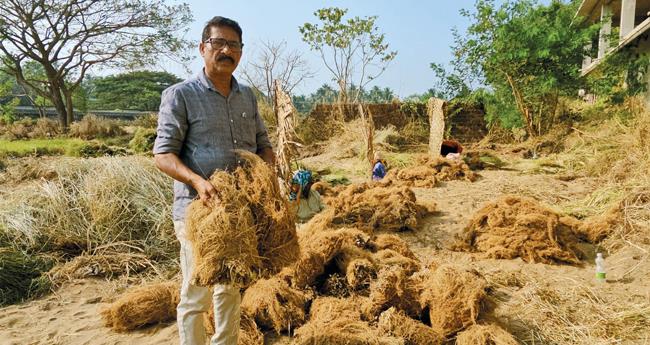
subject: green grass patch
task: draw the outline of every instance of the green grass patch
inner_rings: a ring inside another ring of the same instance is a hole
[[[86,143],[84,140],[75,138],[58,138],[54,139],[41,139],[19,140],[12,141],[8,140],[0,140],[0,156],[23,157],[28,156],[51,155],[75,155],[74,153],[79,151]]]
[[[7,247],[5,248],[0,248],[0,281],[2,281],[0,288],[0,306],[7,305],[24,301],[28,299],[40,296],[50,291],[51,287],[51,282],[43,273],[49,270],[52,266],[52,261],[38,257],[25,254],[12,248]]]

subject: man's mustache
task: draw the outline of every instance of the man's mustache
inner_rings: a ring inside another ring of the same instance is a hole
[[[232,63],[234,64],[235,62],[233,58],[229,56],[225,55],[221,55],[217,57],[217,61],[219,62],[223,61],[228,60]]]

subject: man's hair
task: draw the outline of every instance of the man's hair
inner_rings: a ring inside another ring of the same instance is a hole
[[[209,20],[206,24],[203,30],[202,37],[202,42],[204,42],[211,37],[210,36],[211,27],[220,27],[224,26],[232,29],[238,34],[240,42],[242,42],[242,30],[238,23],[231,19],[219,16],[216,16]]]

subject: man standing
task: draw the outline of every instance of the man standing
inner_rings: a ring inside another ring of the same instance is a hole
[[[197,76],[172,86],[163,91],[159,113],[157,136],[153,150],[156,166],[162,171],[174,179],[173,219],[176,235],[180,243],[180,259],[182,275],[181,298],[176,311],[181,345],[205,345],[206,335],[202,316],[213,303],[215,314],[215,332],[210,344],[236,345],[239,328],[241,295],[238,288],[226,285],[215,285],[211,301],[208,288],[192,285],[190,281],[193,267],[192,249],[185,232],[185,211],[190,202],[198,196],[205,204],[219,202],[215,188],[207,179],[217,169],[232,170],[240,163],[233,150],[240,149],[255,152],[271,165],[275,159],[265,126],[258,112],[255,96],[249,88],[239,84],[232,75],[242,56],[242,31],[238,23],[230,19],[217,16],[206,23],[198,49],[204,61],[204,68]]]

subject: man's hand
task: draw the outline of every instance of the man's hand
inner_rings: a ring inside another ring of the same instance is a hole
[[[219,201],[218,199],[217,192],[213,185],[208,181],[196,174],[185,165],[183,163],[175,153],[165,153],[163,154],[157,154],[154,156],[156,165],[161,171],[178,181],[192,186],[197,192],[204,205],[209,206],[209,203],[215,203]]]
[[[208,181],[204,179],[199,176],[192,180],[192,184],[193,188],[198,192],[199,198],[205,206],[210,206],[211,202],[213,204],[219,202],[217,192],[213,185]]]

